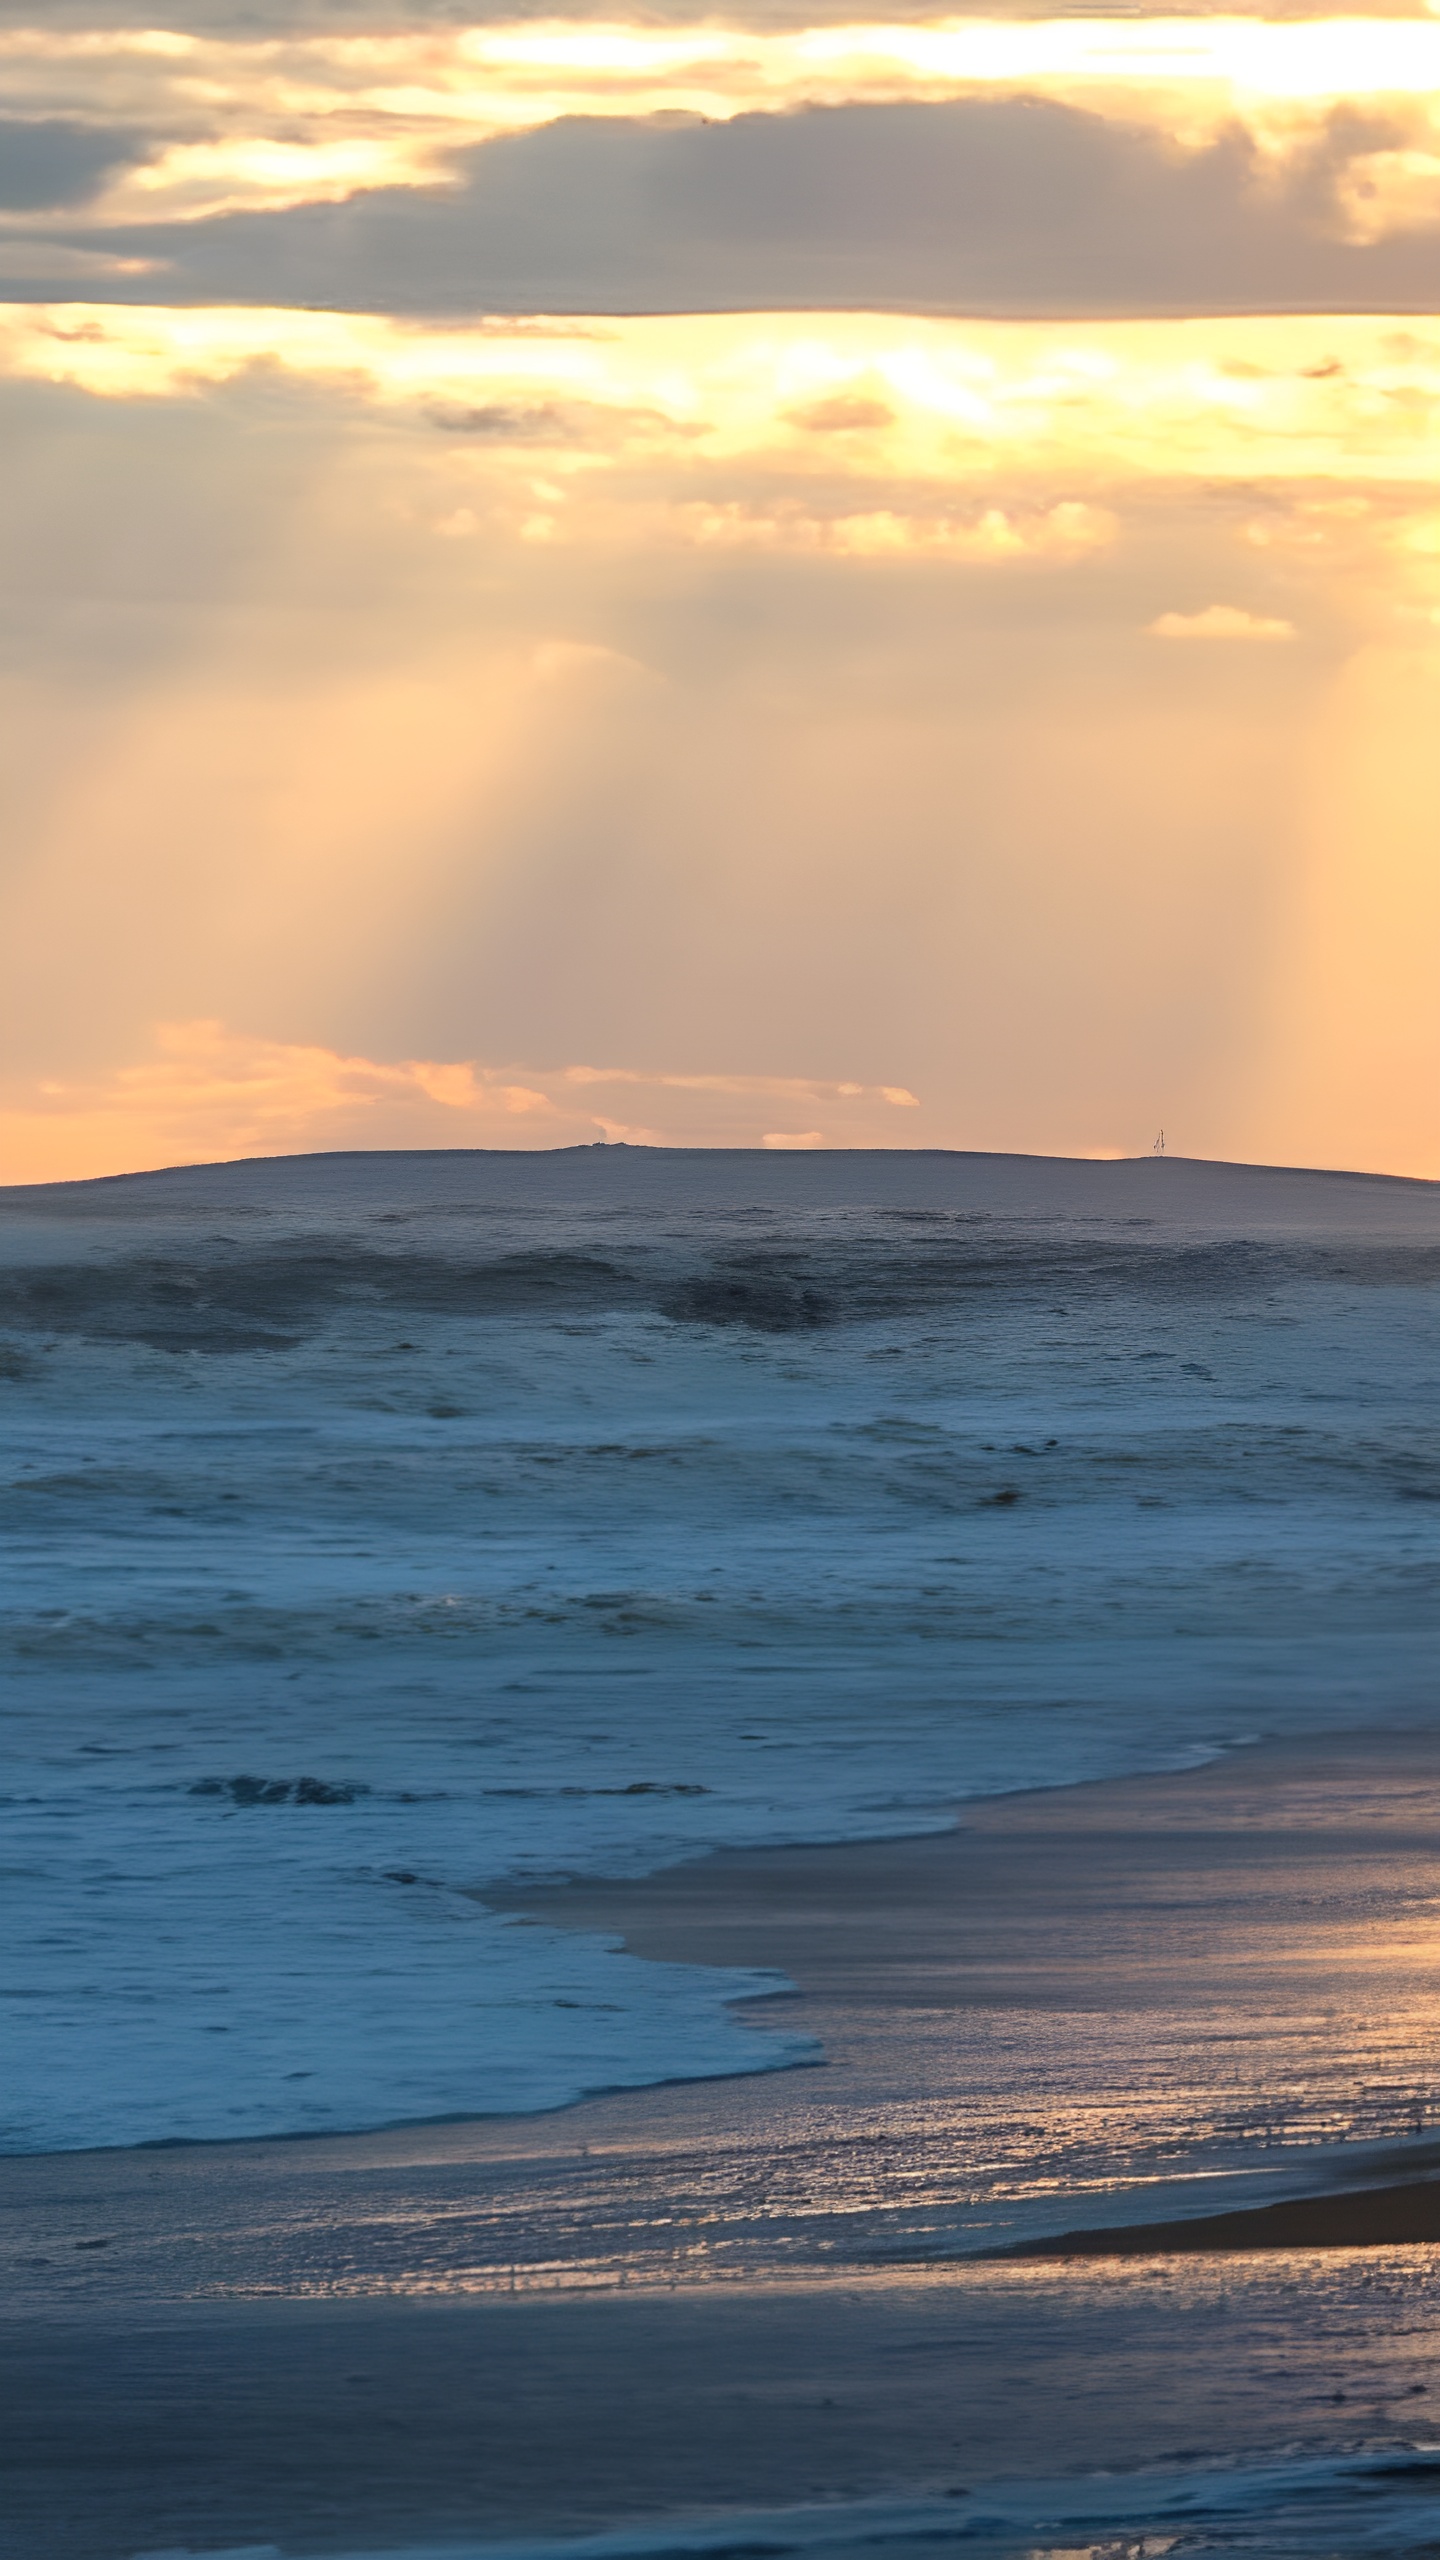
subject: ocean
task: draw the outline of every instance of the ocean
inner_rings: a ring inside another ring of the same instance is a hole
[[[1370,2553],[1425,2560],[1434,2552],[1435,2489],[1440,2483],[1440,2447],[1430,2444],[1407,2451],[1213,2465],[1055,2481],[1034,2478],[990,2484],[962,2515],[944,2501],[856,2501],[844,2508],[819,2504],[550,2541],[470,2543],[348,2555],[345,2560],[852,2560],[918,2560],[918,2555],[1000,2560],[1151,2560],[1223,2552],[1238,2560],[1353,2560]],[[285,2560],[278,2546],[255,2546],[207,2555],[207,2560]],[[183,2551],[157,2560],[193,2560]]]
[[[532,1924],[485,1900],[528,1879],[645,1873],[720,1845],[853,1840],[944,1829],[967,1797],[1196,1764],[1254,1737],[1435,1722],[1440,1581],[1440,1185],[1152,1159],[1094,1162],[934,1153],[685,1152],[605,1146],[536,1154],[359,1154],[260,1161],[0,1193],[0,1396],[4,1407],[7,2027],[0,2146],[15,2153],[317,2133],[554,2108],[587,2093],[813,2061],[810,2043],[746,2012],[781,1976],[635,1961],[614,1941]]]

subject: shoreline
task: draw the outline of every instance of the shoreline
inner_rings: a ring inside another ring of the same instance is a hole
[[[137,2162],[149,2168],[299,2155],[378,2159],[391,2150],[449,2158],[457,2142],[488,2158],[574,2149],[567,2132],[591,2116],[607,2142],[637,2118],[691,2101],[706,2112],[729,2093],[773,2103],[797,2080],[854,2067],[849,2045],[856,2005],[977,2012],[1014,2000],[1019,2014],[1074,2004],[1075,1978],[1094,1962],[1096,1946],[1074,1944],[1073,1870],[1091,1868],[1105,1919],[1123,1927],[1124,1898],[1106,1872],[1123,1863],[1131,1902],[1146,1900],[1138,1855],[1160,1867],[1173,1851],[1254,1835],[1251,1798],[1287,1799],[1268,1831],[1268,1865],[1305,1869],[1320,1838],[1351,1863],[1403,1848],[1407,1800],[1431,1786],[1440,1818],[1440,1729],[1406,1728],[1232,1744],[1182,1769],[1069,1782],[958,1801],[947,1826],[867,1839],[724,1847],[630,1878],[583,1875],[545,1886],[471,1887],[475,1899],[515,1920],[604,1935],[633,1959],[791,1976],[773,1990],[736,1992],[734,2003],[763,2036],[772,2008],[790,2028],[797,2007],[815,2012],[815,2052],[712,2075],[603,2086],[545,2108],[400,2119],[378,2126],[0,2154],[0,2186],[28,2170]],[[1413,2121],[1414,2090],[1371,2091],[1371,2125],[1306,2137],[1300,2117],[1274,2109],[1273,2150],[1314,2155],[1317,2167],[1410,2137],[1395,2164],[1402,2173],[1419,2134],[1440,2128],[1440,2058],[1423,2123]],[[1105,1994],[1118,2013],[1150,2000],[1164,1945],[1150,1945],[1139,1959],[1108,1929]],[[1029,1914],[1031,1943],[1004,1943],[1017,1896],[1013,1880],[980,1912],[1016,1853],[1043,1856],[1052,1873]],[[1272,1875],[1248,1908],[1241,1969],[1254,1973],[1252,1928],[1276,1912]],[[1059,1912],[1071,1943],[1066,1954],[1044,1936]],[[1281,1945],[1280,1964],[1308,1961],[1303,1944]],[[1171,1946],[1168,1958],[1186,1969],[1194,1951]],[[958,1922],[962,1943],[934,1944]],[[1212,1980],[1219,1951],[1211,1944],[1204,1961]],[[1059,1882],[1056,1856],[1072,1871]]]
[[[1392,2233],[1346,2248],[1333,2236],[1221,2253],[1183,2235],[1166,2257],[1148,2254],[1156,2229],[1194,2234],[1221,2198],[1265,2212],[1332,2214],[1336,2187],[1362,2216],[1440,2161],[1440,2131],[1411,2129],[1431,2087],[1440,1735],[1410,1733],[1255,1746],[1188,1772],[970,1802],[956,1831],[844,1847],[725,1852],[625,1884],[575,1883],[506,1907],[620,1935],[638,1956],[782,1965],[798,1986],[775,2010],[823,2037],[823,2066],[617,2092],[549,2113],[331,2136],[0,2160],[8,2307],[0,2328],[9,2560],[127,2560],[131,2553],[273,2546],[287,2559],[604,2530],[698,2512],[771,2509],[815,2495],[920,2497],[1007,2478],[1404,2440],[1432,2371],[1436,2324],[1415,2274],[1435,2257]]]
[[[868,1841],[718,1850],[632,1881],[589,1878],[486,1895],[492,1907],[556,1926],[601,1930],[639,1960],[781,1968],[796,1987],[772,1996],[821,2042],[820,2068],[856,2075],[878,2011],[960,2020],[1004,2006],[1016,2020],[1048,2013],[1163,2014],[1171,2028],[1189,2010],[1264,2034],[1267,2070],[1231,2087],[1233,2132],[1241,2145],[1342,2180],[1384,2161],[1402,2181],[1428,2162],[1427,2134],[1440,2138],[1440,2053],[1428,2049],[1430,1944],[1413,1915],[1425,1905],[1440,1919],[1440,1866],[1431,1871],[1431,1822],[1440,1812],[1440,1732],[1399,1729],[1236,1744],[1184,1769],[1023,1790],[960,1802],[950,1829]],[[1376,2043],[1351,2042],[1337,2080],[1317,2068],[1320,2016],[1296,2014],[1296,1998],[1321,1997],[1326,2043],[1362,2023],[1379,1976],[1390,2018]]]

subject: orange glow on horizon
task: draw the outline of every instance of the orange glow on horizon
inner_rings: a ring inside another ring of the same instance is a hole
[[[62,1084],[50,1078],[0,1092],[0,1185],[73,1180],[190,1163],[347,1148],[545,1148],[624,1138],[633,1143],[791,1146],[904,1144],[895,1116],[919,1106],[906,1090],[749,1075],[666,1073],[578,1065],[545,1071],[490,1069],[471,1061],[378,1061],[308,1045],[247,1037],[213,1021],[156,1025],[152,1056],[107,1075]],[[823,1107],[829,1129],[768,1130],[761,1124],[786,1105],[797,1115]],[[634,1116],[635,1108],[663,1118],[654,1128]]]

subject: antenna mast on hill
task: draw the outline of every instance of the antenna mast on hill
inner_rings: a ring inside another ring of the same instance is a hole
[[[1162,1127],[1157,1136],[1152,1149],[1152,1154],[1159,1155],[1166,1152],[1165,1131]]]

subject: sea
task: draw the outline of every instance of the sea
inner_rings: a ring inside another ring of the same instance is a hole
[[[967,1798],[1195,1764],[1255,1737],[1433,1723],[1440,1708],[1440,1184],[1155,1158],[1089,1161],[933,1152],[676,1151],[607,1145],[542,1153],[345,1153],[208,1166],[0,1193],[0,1406],[3,1410],[6,2008],[0,2147],[18,2153],[345,2131],[556,2108],[589,2092],[779,2068],[816,2058],[808,2040],[746,2013],[782,1976],[634,1960],[615,1940],[535,1925],[485,1898],[537,1878],[640,1875],[723,1845],[870,1839],[947,1828]]]
[[[1393,2560],[1433,2560],[1436,2489],[1440,2486],[1440,2447],[1229,2465],[1195,2465],[1059,2481],[1031,2478],[989,2484],[962,2518],[941,2500],[854,2501],[842,2509],[820,2503],[598,2534],[567,2540],[457,2544],[345,2555],[347,2560],[1167,2560],[1194,2560],[1223,2553],[1236,2560],[1358,2560],[1372,2553]],[[278,2545],[248,2546],[204,2555],[204,2560],[287,2560]],[[184,2550],[154,2555],[152,2560],[202,2560]]]

